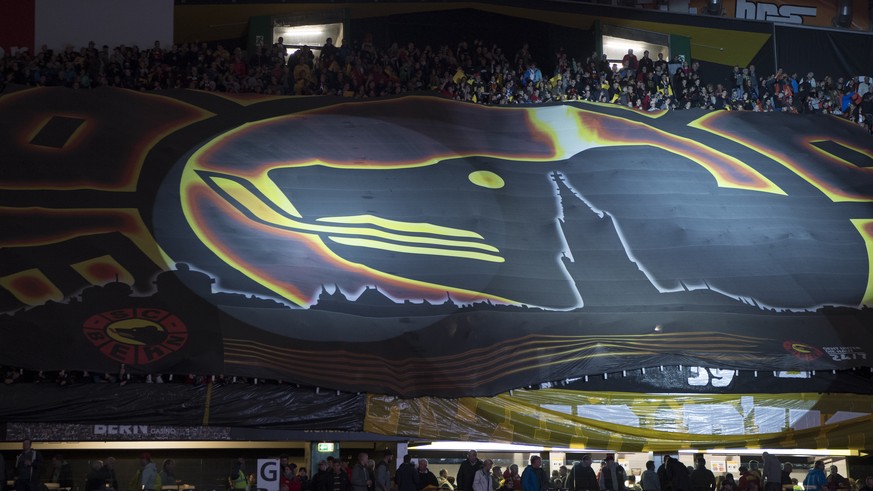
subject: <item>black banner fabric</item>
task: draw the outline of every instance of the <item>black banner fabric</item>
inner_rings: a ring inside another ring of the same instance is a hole
[[[74,423],[95,425],[98,436],[103,439],[114,437],[130,438],[143,425],[175,425],[181,427],[213,426],[218,428],[239,427],[302,430],[361,431],[364,423],[365,400],[363,395],[294,387],[289,385],[241,384],[208,384],[194,386],[178,383],[125,385],[92,383],[60,387],[47,383],[0,385],[0,420],[22,423]],[[189,435],[185,438],[227,439],[219,429],[215,434]],[[52,426],[49,431],[63,434],[63,427]],[[65,439],[45,434],[42,439]],[[139,436],[156,437],[146,430]]]
[[[836,81],[839,77],[846,79],[859,76],[873,76],[869,73],[871,69],[870,53],[873,52],[873,33],[865,32],[851,32],[823,29],[813,29],[776,24],[774,28],[777,48],[777,65],[789,74],[797,73],[802,77],[813,71],[816,80],[820,80],[829,75]]]
[[[615,106],[581,103],[523,107],[486,107],[424,96],[354,102],[337,98],[238,97],[189,91],[166,91],[157,96],[117,90],[26,89],[0,96],[0,227],[0,357],[9,366],[39,370],[193,374],[256,377],[342,390],[402,395],[486,395],[557,380],[664,365],[776,371],[841,370],[870,366],[873,289],[873,177],[869,135],[852,123],[829,116],[691,111],[644,113]]]

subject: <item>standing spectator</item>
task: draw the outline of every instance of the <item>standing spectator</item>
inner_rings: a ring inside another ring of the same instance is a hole
[[[566,484],[568,471],[567,467],[565,465],[561,465],[558,470],[558,476],[553,478],[551,484],[553,489],[562,489],[566,488]]]
[[[691,483],[689,470],[683,463],[676,458],[671,457],[667,463],[666,473],[670,480],[672,491],[691,491]]]
[[[757,72],[754,64],[748,66],[748,72],[751,91],[752,92],[751,97],[753,99],[759,98],[760,94],[760,83]]]
[[[337,56],[340,50],[334,45],[333,39],[329,37],[321,48],[319,56],[320,65],[323,67]]]
[[[522,85],[527,88],[529,85],[533,87],[537,87],[542,80],[542,72],[537,66],[536,62],[531,62],[529,66],[525,71],[522,80]]]
[[[294,464],[282,464],[281,458],[279,461],[279,465],[282,470],[279,479],[279,491],[300,491],[301,489],[300,479],[297,478],[297,466]]]
[[[330,469],[326,460],[321,460],[318,464],[318,469],[312,477],[310,483],[310,491],[328,491],[328,483],[332,469]]]
[[[858,491],[873,491],[873,476],[867,476],[865,480],[865,481],[864,485],[860,487]]]
[[[658,59],[654,63],[654,68],[656,72],[663,74],[669,74],[669,68],[668,70],[669,65],[667,61],[664,57],[663,53],[658,53]]]
[[[720,484],[717,485],[717,491],[738,491],[738,486],[734,478],[732,473],[726,473],[721,480]]]
[[[101,461],[96,459],[91,462],[89,473],[86,476],[85,487],[85,491],[103,491],[106,487],[105,481],[101,476],[101,471],[105,464]]]
[[[624,64],[626,63],[627,68],[635,75],[636,71],[638,68],[638,60],[632,49],[628,49],[627,53],[622,59],[622,63]]]
[[[304,467],[300,467],[298,471],[297,478],[300,482],[301,490],[306,491],[310,491],[311,481],[308,475],[307,469]]]
[[[416,491],[415,482],[417,470],[411,461],[411,455],[407,454],[403,458],[403,463],[396,469],[395,481],[397,485],[398,491]]]
[[[786,463],[782,466],[781,477],[780,483],[782,491],[793,491],[796,480],[791,478],[791,474],[793,467],[791,463]]]
[[[160,491],[160,482],[157,467],[152,461],[150,453],[145,452],[141,454],[140,463],[141,467],[140,472],[139,489],[146,491]]]
[[[493,485],[493,481],[491,477],[493,462],[491,459],[487,459],[483,462],[483,466],[475,474],[473,485],[473,491],[494,491]]]
[[[483,462],[477,458],[478,454],[476,450],[470,450],[467,455],[467,459],[460,464],[456,479],[456,491],[472,491],[475,474],[483,466]]]
[[[662,491],[672,491],[672,484],[667,469],[669,462],[671,458],[669,455],[665,455],[662,464],[658,467],[657,471],[660,487]]]
[[[868,133],[873,134],[873,91],[868,90],[868,92],[861,97],[860,113],[863,118],[865,126],[867,127]]]
[[[350,484],[347,472],[343,469],[341,459],[335,459],[332,465],[332,471],[327,481],[327,491],[350,491]]]
[[[42,454],[32,448],[32,443],[30,439],[24,439],[22,443],[22,451],[17,457],[15,471],[15,485],[16,491],[40,491],[40,480],[43,464]]]
[[[73,488],[74,482],[72,468],[68,462],[66,462],[61,454],[55,454],[52,458],[52,474],[49,482],[57,484],[61,488]]]
[[[600,486],[600,491],[625,491],[626,487],[625,482],[627,479],[626,473],[623,467],[616,464],[614,454],[607,454],[605,462],[607,464],[601,469]]]
[[[529,44],[524,42],[522,48],[516,53],[515,58],[515,64],[524,66],[530,64],[532,57],[529,50]]]
[[[650,58],[648,49],[643,52],[643,57],[639,59],[638,64],[638,68],[640,72],[645,68],[648,73],[654,72],[655,67],[652,59]]]
[[[870,77],[866,76],[860,76],[856,77],[857,83],[855,83],[855,80],[851,78],[846,82],[846,92],[856,92],[862,96],[869,91],[870,83]]]
[[[297,475],[296,464],[288,463],[284,465],[279,464],[281,468],[280,487],[280,491],[302,491],[302,483]]]
[[[391,491],[391,472],[390,465],[393,460],[393,453],[389,450],[385,450],[381,459],[377,465],[375,471],[375,491]]]
[[[740,491],[746,491],[754,486],[757,489],[762,489],[761,480],[756,473],[750,471],[748,467],[744,466],[740,466],[739,470],[740,476],[738,487]]]
[[[175,461],[172,459],[165,459],[162,463],[161,467],[160,476],[160,480],[163,485],[177,485],[177,480],[175,474]]]
[[[285,63],[287,52],[286,46],[285,46],[283,37],[278,37],[276,43],[272,47],[272,51],[276,52],[276,56],[280,58],[283,64]]]
[[[501,470],[500,466],[493,466],[491,471],[492,485],[492,489],[496,490],[500,488],[503,484],[504,479],[502,470]]]
[[[358,459],[352,470],[351,479],[351,483],[352,491],[368,491],[368,488],[374,484],[370,474],[367,464],[369,457],[366,452],[360,452],[358,455]]]
[[[654,461],[646,461],[646,470],[642,472],[640,482],[642,491],[661,491],[660,481],[655,470]]]
[[[517,464],[511,464],[508,469],[504,473],[504,486],[507,481],[512,481],[513,485],[513,489],[520,491],[522,490],[522,486],[521,477],[519,473]]]
[[[575,463],[569,472],[564,486],[571,491],[594,491],[599,489],[599,487],[595,473],[591,466],[592,460],[590,454],[584,454],[580,462]],[[661,491],[654,489],[651,491]],[[647,491],[644,487],[644,491]]]
[[[808,473],[803,482],[803,485],[806,491],[822,491],[826,489],[828,483],[824,471],[824,465],[823,461],[816,461],[813,468]]]
[[[366,467],[367,467],[369,480],[370,480],[370,484],[368,486],[368,491],[375,491],[375,471],[376,463],[373,459],[368,459]]]
[[[839,474],[837,466],[831,465],[829,469],[829,474],[827,477],[827,486],[829,491],[847,490],[850,486],[848,481],[843,475]]]
[[[448,473],[446,469],[442,469],[439,471],[439,475],[437,479],[439,488],[442,489],[446,489],[450,491],[454,491],[454,487],[448,478]]]
[[[538,455],[533,455],[530,459],[530,463],[522,473],[522,489],[525,491],[546,491],[548,488],[548,477],[542,467],[542,458]]]
[[[730,79],[730,85],[729,86],[733,87],[732,98],[737,99],[741,98],[743,93],[744,79],[743,74],[738,65],[735,65]]]
[[[416,491],[420,491],[428,487],[435,488],[438,486],[438,481],[436,477],[428,468],[428,461],[425,457],[418,460],[418,467],[415,476]]]
[[[781,464],[776,456],[772,455],[767,452],[763,452],[763,466],[764,488],[765,491],[780,491],[782,486],[782,471]]]
[[[697,459],[697,465],[690,475],[692,491],[715,491],[715,477],[711,470],[707,469],[705,466],[706,461],[702,457]]]
[[[234,468],[233,468],[228,477],[229,485],[231,491],[246,491],[248,488],[248,480],[245,471],[245,462],[243,458],[238,458],[235,462]]]
[[[100,487],[106,487],[105,491],[118,491],[118,483],[115,471],[115,458],[110,456],[104,461],[102,466],[99,470],[99,477],[104,484]]]

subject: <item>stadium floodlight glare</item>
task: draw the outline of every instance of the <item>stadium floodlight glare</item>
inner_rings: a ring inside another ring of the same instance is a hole
[[[853,15],[853,4],[851,0],[839,0],[838,5],[838,14],[834,21],[837,27],[847,28],[851,27]]]
[[[304,37],[315,36],[322,36],[325,32],[324,27],[320,26],[296,26],[292,27],[286,28],[286,36],[300,36]]]
[[[724,11],[723,4],[722,0],[708,0],[706,9],[708,14],[715,16],[721,16]]]

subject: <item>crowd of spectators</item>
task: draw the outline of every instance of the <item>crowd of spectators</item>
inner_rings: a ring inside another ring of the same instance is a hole
[[[181,88],[234,93],[252,93],[278,95],[335,95],[357,98],[368,98],[434,90],[449,98],[484,104],[511,104],[579,100],[613,103],[645,111],[696,108],[752,111],[819,112],[841,115],[871,127],[873,103],[869,77],[833,78],[779,71],[765,75],[757,73],[754,66],[736,67],[727,79],[705,76],[698,63],[677,58],[667,61],[661,53],[651,56],[647,50],[638,57],[631,49],[620,62],[595,53],[580,61],[559,50],[544,73],[542,60],[535,60],[526,42],[514,54],[481,40],[434,47],[410,43],[378,47],[366,36],[363,41],[336,47],[330,38],[322,47],[289,49],[280,38],[271,46],[259,46],[250,54],[237,47],[229,49],[204,43],[184,43],[163,48],[158,41],[148,50],[136,46],[98,47],[92,42],[86,47],[56,52],[44,46],[34,54],[23,51],[0,58],[0,72],[5,83],[36,86],[64,86],[81,89],[108,86],[148,91]]]

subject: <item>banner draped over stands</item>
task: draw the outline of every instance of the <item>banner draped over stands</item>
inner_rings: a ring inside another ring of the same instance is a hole
[[[849,74],[847,78],[861,76],[869,76],[870,69],[869,54],[873,48],[873,35],[857,35],[856,33],[832,30],[807,29],[791,26],[775,25],[774,30],[776,36],[780,41],[777,45],[777,57],[780,68],[784,68],[787,73],[799,72],[802,76],[812,71],[816,77],[822,77],[828,74]],[[799,53],[795,47],[802,42],[804,46],[803,53]]]
[[[833,448],[866,449],[873,438],[873,398],[868,396],[798,394],[768,395],[659,395],[611,392],[581,392],[548,389],[536,391],[519,391],[490,398],[443,399],[427,397],[411,399],[374,395],[367,397],[366,431],[431,440],[497,441],[581,449],[605,449],[628,452],[726,448]]]
[[[873,180],[870,138],[857,125],[829,116],[688,111],[645,113],[611,105],[580,103],[525,107],[486,107],[425,96],[354,102],[338,98],[241,97],[184,90],[147,94],[115,89],[75,90],[9,87],[0,98],[0,228],[0,359],[8,366],[37,370],[86,370],[94,372],[171,373],[256,377],[349,391],[412,396],[485,396],[553,381],[660,366],[779,371],[847,370],[868,366],[873,347]]]
[[[184,384],[131,384],[127,385],[91,383],[65,387],[58,387],[51,383],[31,384],[0,385],[0,419],[22,423],[62,423],[142,425],[172,424],[179,426],[246,427],[308,430],[361,431],[365,404],[363,395],[301,389],[289,385],[219,384],[188,385]]]

